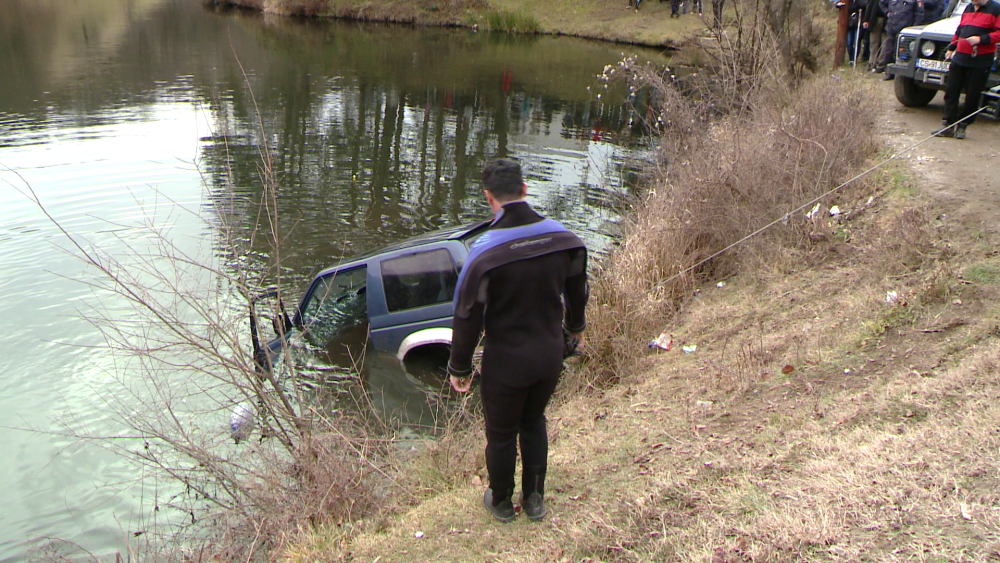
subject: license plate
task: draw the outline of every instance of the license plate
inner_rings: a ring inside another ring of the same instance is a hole
[[[947,72],[950,66],[950,61],[943,61],[927,59],[918,59],[916,65],[919,68],[936,71]]]

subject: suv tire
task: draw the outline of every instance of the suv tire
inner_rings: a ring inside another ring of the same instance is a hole
[[[932,99],[936,96],[938,90],[923,88],[917,85],[913,79],[899,75],[895,76],[894,90],[897,100],[906,107],[923,107],[929,104]]]

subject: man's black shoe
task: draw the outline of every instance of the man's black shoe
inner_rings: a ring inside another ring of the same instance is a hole
[[[885,73],[883,77],[883,81],[889,81],[894,79],[894,75],[893,75],[889,73]]]
[[[536,492],[532,492],[526,499],[522,499],[522,508],[530,521],[537,522],[543,520],[547,513],[543,496]]]
[[[966,124],[959,124],[955,132],[954,137],[957,139],[966,139]]]
[[[513,504],[510,498],[505,499],[494,505],[493,493],[492,489],[487,488],[484,494],[483,503],[489,512],[499,521],[505,523],[510,523],[515,519],[516,515]]]
[[[946,126],[936,130],[931,135],[938,137],[955,137],[955,127],[951,126]]]

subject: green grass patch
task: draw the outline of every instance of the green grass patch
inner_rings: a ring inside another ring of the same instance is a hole
[[[891,330],[906,326],[911,326],[916,320],[918,316],[913,307],[907,306],[894,306],[886,309],[869,319],[862,319],[861,342],[878,340]]]
[[[996,285],[1000,284],[1000,267],[994,264],[989,263],[972,265],[965,269],[963,273],[963,278],[968,281],[988,285]]]
[[[527,33],[531,34],[539,32],[540,27],[539,22],[530,14],[522,10],[511,11],[507,10],[489,10],[483,16],[483,25],[486,30],[490,31],[510,33]]]

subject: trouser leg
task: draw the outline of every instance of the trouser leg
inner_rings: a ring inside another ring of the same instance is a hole
[[[558,376],[538,382],[532,386],[528,391],[519,427],[520,443],[522,459],[522,492],[525,498],[532,492],[537,492],[544,495],[544,484],[547,466],[548,443],[547,432],[547,423],[544,412],[558,381]]]
[[[966,125],[970,125],[976,120],[975,113],[978,109],[983,89],[985,88],[989,73],[989,68],[966,68],[965,89],[966,95],[961,117],[972,116],[963,122]]]
[[[880,61],[880,67],[884,67],[895,61],[895,46],[897,38],[897,33],[892,33],[886,32],[882,48],[882,55]]]
[[[500,377],[490,375],[484,372],[481,382],[481,391],[485,418],[487,443],[485,455],[490,487],[493,491],[494,503],[509,498],[513,495],[515,477],[517,450],[517,438],[520,421],[526,395],[526,390],[511,388],[504,384]]]
[[[950,125],[959,120],[959,102],[962,90],[965,85],[965,67],[954,64],[952,64],[946,77],[944,100],[945,109],[944,118],[945,125]]]

